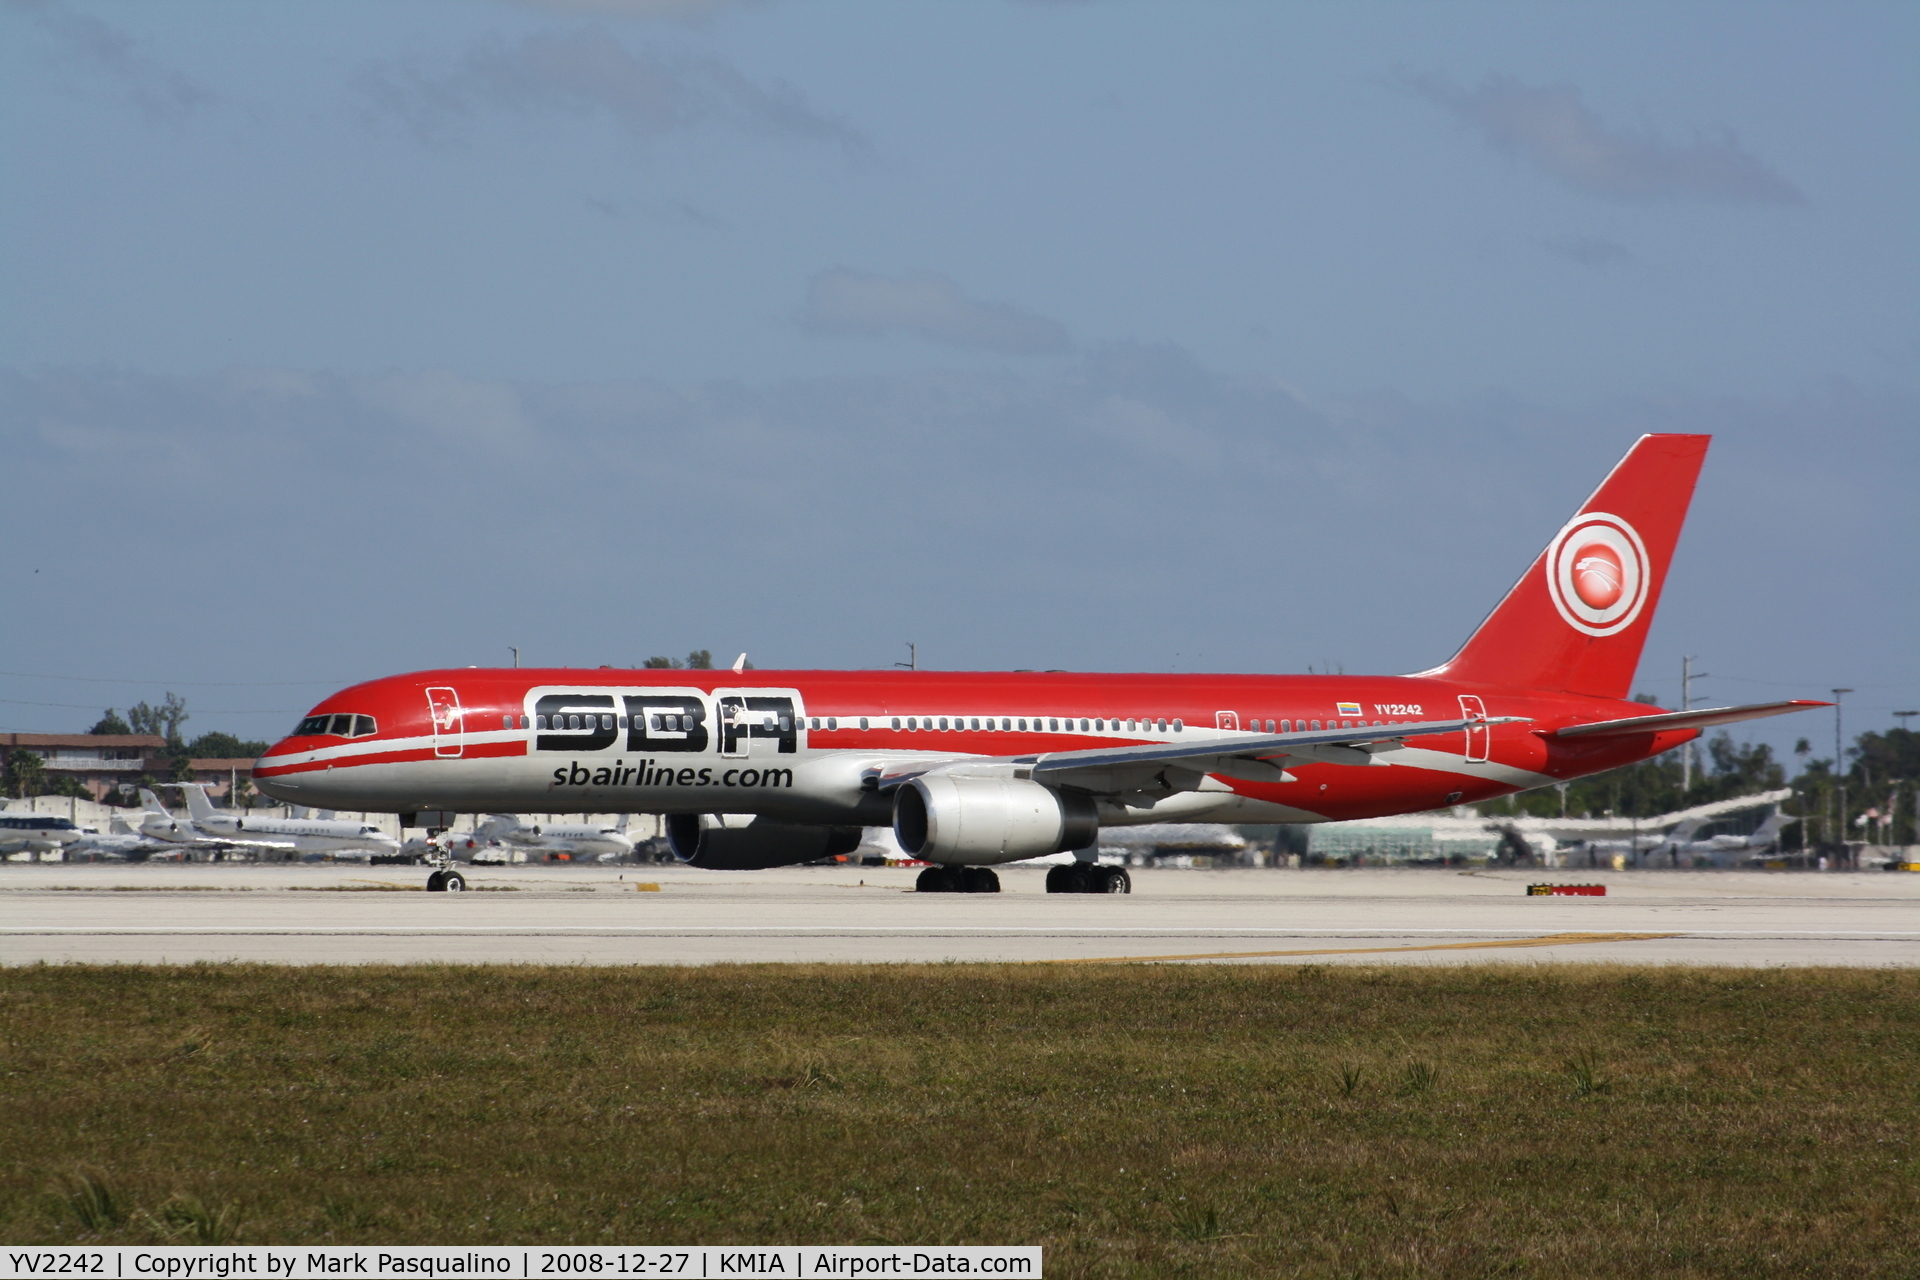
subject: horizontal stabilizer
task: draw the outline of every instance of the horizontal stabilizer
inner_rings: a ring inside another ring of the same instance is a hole
[[[1545,732],[1544,736],[1561,739],[1591,736],[1613,736],[1650,733],[1678,729],[1703,728],[1784,714],[1834,704],[1813,700],[1791,700],[1776,702],[1668,713],[1583,724]]]

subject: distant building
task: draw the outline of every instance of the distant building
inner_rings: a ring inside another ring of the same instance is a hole
[[[0,733],[0,768],[16,750],[31,752],[42,760],[49,787],[59,778],[78,779],[96,801],[144,774],[156,777],[169,777],[173,762],[161,755],[166,741],[158,735],[117,735]]]
[[[163,782],[176,780],[176,759],[164,754],[165,740],[157,735],[119,735],[0,733],[0,770],[15,750],[31,752],[42,760],[49,792],[61,777],[80,781],[91,799],[102,800],[144,776]],[[196,758],[189,761],[194,782],[204,783],[215,800],[225,800],[238,778],[250,779],[254,759]]]
[[[192,758],[189,763],[193,773],[193,781],[204,784],[210,797],[218,803],[229,799],[233,785],[240,780],[250,781],[254,757],[238,758]],[[256,803],[270,803],[255,792]]]

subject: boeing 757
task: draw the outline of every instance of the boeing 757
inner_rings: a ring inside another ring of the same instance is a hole
[[[255,765],[258,789],[290,803],[406,813],[421,810],[664,814],[673,853],[699,868],[752,869],[800,863],[857,848],[862,826],[891,824],[903,851],[932,864],[918,878],[922,891],[997,892],[994,865],[1071,850],[1080,874],[1049,877],[1051,891],[1127,891],[1126,870],[1094,862],[1100,828],[1164,822],[1303,823],[1391,815],[1486,800],[1649,759],[1720,725],[1826,705],[1808,699],[1668,713],[1627,697],[1710,438],[1706,435],[1642,436],[1457,653],[1434,668],[1404,676],[784,671],[446,669],[377,679],[327,697]]]

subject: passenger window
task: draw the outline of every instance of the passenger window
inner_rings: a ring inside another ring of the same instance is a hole
[[[893,717],[891,720],[891,728],[895,731],[899,731],[902,727],[902,723],[900,717]]]
[[[1316,719],[1312,721],[1312,729],[1316,731],[1320,730],[1322,726],[1320,721]]]
[[[1049,732],[1058,732],[1058,722],[1057,718],[1048,718],[1048,722]]]
[[[371,736],[377,732],[376,722],[372,716],[359,715],[355,717],[354,736]]]
[[[860,730],[865,731],[869,729],[869,719],[866,717],[860,717],[858,720],[858,726]]]
[[[1163,733],[1167,731],[1168,726],[1166,720],[1162,719],[1156,722],[1156,731]]]
[[[535,718],[535,727],[539,730],[545,730],[549,728],[548,717],[545,715],[537,715]]]
[[[526,729],[530,727],[529,717],[523,714],[518,717],[518,727],[521,729]]]
[[[512,717],[509,715],[502,715],[503,729],[508,729],[512,728]]]
[[[1183,721],[1177,718],[1172,722],[1174,732],[1178,733],[1183,731]]]
[[[837,717],[828,717],[826,721],[826,726],[829,731],[833,731],[837,730]]]
[[[567,717],[568,721],[568,729],[578,729],[580,725],[580,720],[578,714],[572,714]]]

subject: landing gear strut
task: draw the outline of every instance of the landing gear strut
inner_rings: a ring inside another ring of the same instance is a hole
[[[1131,892],[1130,876],[1124,868],[1077,861],[1070,865],[1056,866],[1049,869],[1046,880],[1046,891],[1050,893],[1095,893],[1126,894]]]
[[[922,870],[916,882],[915,891],[923,893],[943,892],[976,893],[997,893],[1001,891],[997,874],[986,867],[960,867],[937,865]]]

